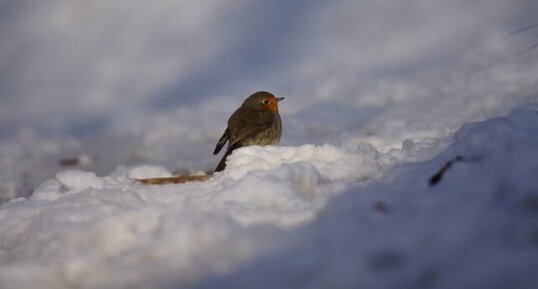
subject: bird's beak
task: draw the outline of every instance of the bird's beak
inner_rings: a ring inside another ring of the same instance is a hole
[[[277,102],[281,102],[279,101],[286,99],[283,97],[278,97],[276,98]]]

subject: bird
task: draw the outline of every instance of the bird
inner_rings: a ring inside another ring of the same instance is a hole
[[[278,103],[284,99],[284,97],[276,97],[272,94],[266,91],[258,91],[246,98],[242,104],[230,117],[226,128],[223,134],[217,143],[213,154],[215,155],[219,153],[227,141],[228,143],[226,151],[215,170],[217,172],[224,170],[226,166],[226,159],[233,151],[241,147],[255,145],[275,145],[279,143],[281,137],[282,127],[281,120],[278,109]]]

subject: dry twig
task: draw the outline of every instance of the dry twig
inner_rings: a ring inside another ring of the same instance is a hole
[[[195,175],[191,176],[182,176],[166,177],[156,178],[138,179],[136,180],[144,184],[149,185],[175,184],[184,183],[194,181],[204,181],[210,178],[213,175]]]

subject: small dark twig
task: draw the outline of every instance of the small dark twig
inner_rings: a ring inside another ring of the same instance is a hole
[[[58,164],[61,166],[75,166],[79,164],[80,162],[79,158],[64,158],[66,159],[62,159],[58,160]]]
[[[504,37],[503,37],[501,41],[504,41],[516,35],[527,31],[538,27],[538,23],[534,23],[523,27],[510,33]],[[522,50],[521,54],[525,54],[529,52],[538,47],[538,42],[533,44],[523,51]]]
[[[521,28],[510,33],[504,37],[503,37],[502,41],[503,41],[513,36],[526,31],[532,29],[536,27],[538,27],[538,23],[533,23],[535,24],[528,25]]]
[[[535,43],[526,49],[526,50],[522,52],[524,54],[529,52],[534,49],[538,47],[538,42],[536,43]]]
[[[437,173],[430,177],[429,181],[429,185],[431,186],[435,186],[437,184],[441,181],[443,176],[446,172],[454,163],[459,162],[465,161],[465,158],[458,154],[455,158],[446,162]]]

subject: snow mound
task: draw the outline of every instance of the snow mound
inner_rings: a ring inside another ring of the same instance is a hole
[[[92,172],[88,172],[72,170],[61,172],[56,175],[56,179],[64,186],[69,190],[74,191],[79,191],[90,188],[98,189],[102,189],[104,187],[104,183],[102,179],[98,178],[96,174]]]
[[[121,167],[108,176],[99,177],[90,172],[70,170],[59,173],[39,186],[30,199],[15,199],[3,205],[0,211],[0,282],[4,288],[126,288],[163,288],[183,286],[243,288],[247,287],[270,288],[324,287],[331,285],[374,287],[380,284],[390,287],[431,281],[447,289],[472,284],[480,288],[489,288],[498,282],[509,282],[516,275],[518,284],[532,284],[538,282],[530,271],[536,264],[532,256],[536,240],[535,216],[538,185],[534,177],[538,167],[538,114],[533,110],[519,109],[508,116],[466,125],[453,135],[434,141],[406,143],[403,150],[393,149],[381,154],[368,144],[354,144],[288,147],[248,147],[237,150],[230,156],[228,168],[206,181],[174,185],[148,186],[136,182],[129,177],[151,174],[167,174],[164,169],[156,167]],[[454,164],[435,187],[428,184],[429,177],[456,155],[464,156],[463,161]],[[429,160],[421,160],[436,151],[441,153]],[[307,283],[300,283],[301,276],[310,276]],[[380,278],[389,272],[392,278]],[[522,268],[515,271],[500,268]]]
[[[262,147],[254,146],[242,148],[233,153],[229,159],[228,164],[229,168],[225,174],[236,180],[241,178],[250,172],[258,170],[264,171],[273,170],[280,167],[289,167],[289,165],[301,167],[303,172],[313,171],[314,175],[318,175],[327,182],[342,181],[353,181],[366,180],[371,178],[378,174],[380,170],[389,164],[394,164],[395,160],[391,160],[391,156],[382,154],[375,150],[371,145],[363,143],[352,149],[348,149],[331,145],[313,146],[315,145],[305,145],[297,147],[280,147],[274,146]],[[293,174],[293,169],[290,169],[278,175],[284,176],[288,173]]]
[[[354,144],[342,148],[334,145],[287,147],[249,147],[238,149],[230,156],[228,168],[204,182],[193,182],[177,185],[147,186],[136,182],[131,178],[165,176],[171,175],[165,168],[152,166],[120,167],[110,175],[99,177],[93,172],[70,170],[57,173],[56,177],[41,184],[28,199],[16,199],[5,204],[0,212],[0,234],[3,238],[0,253],[0,280],[9,280],[10,288],[21,288],[36,284],[46,288],[69,287],[74,284],[82,288],[108,287],[112,288],[151,280],[161,275],[171,278],[179,271],[183,280],[196,280],[211,272],[226,272],[242,261],[259,254],[261,248],[275,247],[269,244],[258,246],[258,238],[271,238],[278,231],[288,231],[313,220],[324,207],[329,199],[343,190],[350,184],[360,184],[379,177],[389,168],[397,163],[397,159],[387,153],[379,153],[369,144]],[[152,268],[145,274],[134,273],[143,268]],[[112,268],[123,274],[109,274]],[[31,277],[16,272],[27,271]]]
[[[193,288],[458,288],[537,288],[538,280],[535,270],[537,264],[536,251],[538,228],[535,223],[538,212],[538,182],[535,175],[538,169],[538,111],[530,109],[516,109],[511,115],[465,125],[450,138],[452,144],[432,160],[404,164],[395,167],[385,174],[381,182],[372,182],[365,186],[352,185],[327,205],[316,220],[286,236],[290,242],[276,254],[252,260],[232,274],[210,277]],[[430,186],[428,179],[449,161],[460,154],[462,161],[453,163],[438,183]]]

